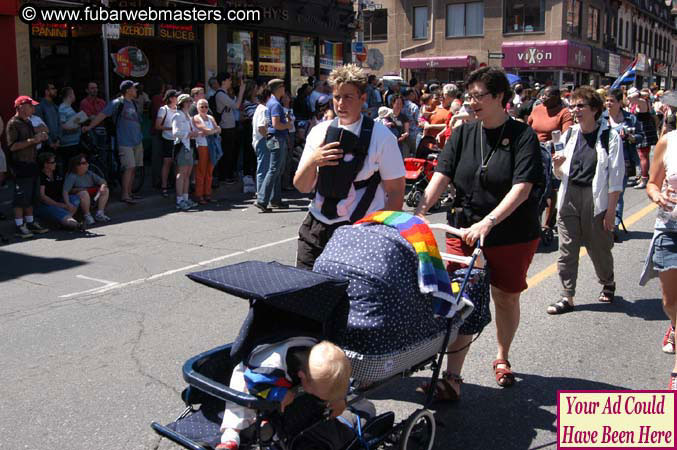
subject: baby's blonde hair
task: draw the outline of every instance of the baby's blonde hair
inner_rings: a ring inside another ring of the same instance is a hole
[[[347,393],[349,385],[349,381],[352,370],[351,365],[343,350],[334,344],[328,341],[322,341],[311,348],[308,360],[308,368],[307,373],[312,383],[317,387],[327,394],[326,400],[333,401],[343,399]]]

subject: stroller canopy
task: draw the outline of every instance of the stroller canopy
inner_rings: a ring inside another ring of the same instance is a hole
[[[332,340],[346,325],[349,306],[346,291],[349,281],[328,275],[308,271],[273,262],[250,261],[204,271],[191,273],[186,275],[193,280],[241,298],[250,300],[250,309],[231,351],[232,357],[242,357],[259,343],[278,340],[286,337],[305,335]]]

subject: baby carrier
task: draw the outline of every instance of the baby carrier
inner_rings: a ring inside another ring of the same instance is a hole
[[[331,220],[338,217],[337,206],[340,201],[347,198],[353,185],[355,190],[366,189],[357,207],[349,219],[353,223],[365,215],[374,197],[378,186],[381,180],[379,172],[375,172],[369,179],[356,182],[355,179],[362,168],[367,157],[374,125],[374,121],[363,115],[361,129],[359,137],[347,130],[338,127],[338,118],[334,118],[327,131],[325,143],[334,142],[340,142],[339,148],[343,150],[344,156],[336,166],[325,166],[320,168],[318,177],[317,190],[324,198],[321,211],[323,215]]]

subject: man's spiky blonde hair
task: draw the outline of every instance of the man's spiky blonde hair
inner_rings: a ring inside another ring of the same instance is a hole
[[[337,87],[342,84],[347,83],[356,86],[361,94],[366,93],[367,81],[367,76],[363,69],[354,64],[346,64],[332,70],[328,78],[329,85],[333,88]]]

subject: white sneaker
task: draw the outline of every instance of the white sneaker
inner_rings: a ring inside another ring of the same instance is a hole
[[[189,210],[191,208],[189,204],[184,200],[181,200],[176,206],[177,209],[183,211]]]
[[[675,354],[675,329],[670,325],[663,338],[662,345],[662,351],[669,354]]]
[[[189,198],[190,199],[184,200],[187,204],[188,204],[189,208],[193,208],[199,205],[198,204],[198,203]]]
[[[94,225],[95,223],[95,219],[89,214],[84,217],[85,224],[88,226]]]
[[[102,212],[98,213],[97,213],[95,217],[95,220],[99,222],[107,222],[111,221],[111,218],[106,215]]]

